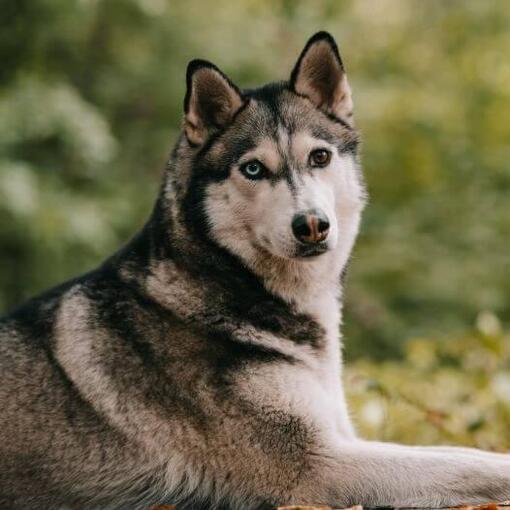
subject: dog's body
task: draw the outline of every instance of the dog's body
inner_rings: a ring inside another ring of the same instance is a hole
[[[341,380],[340,318],[341,278],[357,233],[365,196],[356,157],[357,135],[353,125],[350,92],[333,39],[321,32],[307,44],[288,83],[275,84],[242,94],[215,66],[198,60],[189,66],[184,131],[169,162],[160,196],[148,224],[127,246],[97,270],[33,300],[0,322],[0,509],[147,509],[150,505],[173,501],[180,508],[267,509],[283,503],[324,503],[339,507],[357,503],[368,505],[427,506],[510,498],[510,457],[465,449],[407,447],[366,442],[355,437],[345,405]]]

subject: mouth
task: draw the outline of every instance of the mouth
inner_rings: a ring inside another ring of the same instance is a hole
[[[327,242],[321,242],[314,245],[301,244],[296,247],[296,251],[294,257],[297,258],[311,258],[316,257],[328,251],[328,246]]]

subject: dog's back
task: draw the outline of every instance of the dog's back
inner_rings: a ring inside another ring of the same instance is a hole
[[[66,304],[67,296],[86,286],[93,287],[98,280],[107,288],[108,284],[100,271],[55,289],[24,305],[0,323],[0,401],[2,405],[0,416],[0,508],[55,508],[78,501],[86,501],[93,495],[101,499],[101,492],[110,492],[110,485],[125,476],[125,492],[129,502],[130,478],[137,469],[140,459],[125,447],[125,439],[94,408],[93,404],[87,400],[57,359],[55,350],[60,324],[59,312]],[[73,310],[77,317],[84,312],[77,307]],[[78,333],[74,340],[78,343],[80,339]]]

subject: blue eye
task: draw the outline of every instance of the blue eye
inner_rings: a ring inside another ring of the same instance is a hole
[[[254,160],[248,162],[241,165],[240,170],[245,177],[252,180],[261,179],[264,175],[265,167],[258,160]]]

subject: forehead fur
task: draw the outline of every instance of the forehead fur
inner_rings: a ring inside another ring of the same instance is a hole
[[[295,135],[305,133],[315,138],[322,139],[338,148],[340,153],[355,153],[358,142],[358,134],[354,129],[338,119],[316,108],[307,98],[299,96],[288,89],[285,83],[280,84],[271,84],[256,90],[245,91],[245,106],[239,111],[231,125],[223,132],[213,138],[201,152],[208,166],[212,166],[221,171],[226,169],[245,155],[251,153],[257,159],[265,157],[270,159],[269,168],[278,163],[274,154],[277,147],[281,154],[286,137],[289,142]]]

